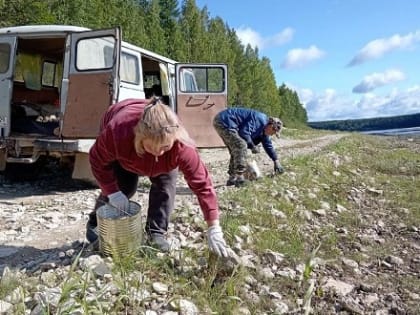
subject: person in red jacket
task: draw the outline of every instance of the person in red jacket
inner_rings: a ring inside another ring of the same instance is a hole
[[[100,132],[94,144],[89,153],[89,158],[92,171],[101,190],[95,206],[95,210],[88,217],[86,236],[89,242],[94,242],[97,238],[97,229],[96,210],[106,202],[123,211],[127,210],[129,206],[129,199],[136,193],[139,176],[148,176],[151,182],[147,219],[145,228],[150,244],[162,251],[170,251],[170,245],[165,237],[168,227],[170,215],[174,207],[174,203],[178,170],[182,172],[188,185],[197,197],[203,214],[208,226],[207,233],[209,249],[220,256],[227,257],[229,253],[219,222],[218,200],[209,174],[192,140],[172,109],[156,98],[150,100],[128,99],[110,106],[101,121]]]

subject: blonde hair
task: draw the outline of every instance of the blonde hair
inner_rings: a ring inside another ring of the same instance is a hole
[[[178,117],[171,108],[163,103],[157,98],[152,98],[144,110],[143,115],[134,129],[135,136],[134,143],[135,149],[138,155],[141,155],[145,153],[143,142],[146,139],[150,139],[156,147],[158,147],[169,142],[179,141],[190,146],[194,146],[194,142],[180,122]]]

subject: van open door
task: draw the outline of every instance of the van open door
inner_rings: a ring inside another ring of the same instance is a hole
[[[177,102],[176,111],[182,122],[198,147],[202,148],[223,147],[224,143],[218,135],[213,126],[213,119],[216,114],[227,107],[227,66],[222,64],[176,64],[176,96]]]
[[[0,40],[0,142],[3,137],[7,137],[10,133],[11,123],[11,102],[13,86],[13,77],[15,61],[16,41],[17,43],[16,37],[11,36],[9,37],[1,37]]]
[[[98,133],[101,119],[103,114],[111,104],[115,103],[118,98],[119,78],[119,70],[121,43],[121,32],[119,28],[114,29],[82,32],[69,34],[70,56],[68,59],[68,78],[64,72],[62,89],[67,89],[67,100],[64,100],[65,106],[62,110],[64,114],[61,129],[61,135],[65,138],[95,138]]]

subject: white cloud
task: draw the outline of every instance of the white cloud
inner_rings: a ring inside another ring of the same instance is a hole
[[[405,79],[405,74],[397,69],[389,69],[384,72],[380,73],[373,73],[364,77],[362,81],[352,89],[353,93],[366,93],[371,91],[377,88],[394,82],[401,81]]]
[[[314,94],[313,98],[309,99],[305,105],[307,112],[309,121],[337,120],[342,119],[342,117],[351,116],[353,112],[352,109],[354,105],[352,100],[348,98],[345,98],[338,94],[335,90],[331,89],[327,89],[321,94]]]
[[[384,38],[376,39],[366,44],[353,58],[349,63],[348,66],[352,66],[361,64],[369,60],[378,58],[389,52],[399,49],[407,48],[411,46],[420,41],[420,30],[415,31],[403,36],[396,34],[388,38]]]
[[[264,37],[260,34],[251,28],[247,27],[241,27],[236,30],[236,33],[242,44],[246,46],[246,45],[250,44],[252,48],[258,47],[259,49],[263,49],[276,46],[282,45],[290,41],[293,37],[294,33],[294,29],[290,28],[286,28],[280,32],[272,36]]]
[[[263,42],[263,39],[260,34],[252,29],[247,27],[248,28],[239,28],[236,32],[236,33],[242,44],[246,46],[249,44],[253,47],[261,47]]]
[[[319,121],[336,120],[353,119],[377,117],[394,116],[407,114],[420,113],[420,86],[416,85],[403,91],[399,91],[395,89],[389,94],[384,96],[375,95],[374,93],[366,93],[358,100],[353,99],[348,95],[344,95],[338,94],[334,89],[327,89],[320,94],[318,94],[308,89],[294,88],[288,86],[297,92],[300,100],[306,108],[309,121]]]
[[[264,47],[270,47],[279,46],[284,44],[292,40],[294,33],[294,29],[290,28],[286,28],[279,33],[278,33],[271,37],[266,38],[264,43]]]
[[[299,89],[298,96],[301,103],[305,108],[308,102],[315,97],[315,93],[310,89],[302,88],[304,89]],[[292,87],[288,86],[292,89],[297,90]]]
[[[420,113],[420,87],[418,87],[405,90],[405,91],[395,93],[395,91],[385,96],[380,96],[372,94],[367,97],[362,97],[357,104],[357,106],[361,114],[363,114],[356,118],[393,116],[416,113]]]
[[[300,68],[318,59],[322,58],[326,53],[312,44],[309,48],[305,49],[299,48],[290,50],[287,54],[285,59],[282,64],[282,68],[291,69]]]

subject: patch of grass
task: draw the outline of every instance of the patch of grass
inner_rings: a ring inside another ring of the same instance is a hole
[[[301,220],[296,210],[292,200],[284,198],[288,193],[289,185],[279,182],[273,187],[273,179],[267,179],[261,180],[258,184],[245,187],[238,191],[228,193],[224,199],[229,199],[229,204],[223,212],[224,214],[223,224],[227,235],[232,240],[234,235],[246,238],[250,236],[253,242],[245,246],[255,251],[261,253],[268,249],[281,252],[292,259],[300,257],[303,252],[303,245],[301,235],[297,221]],[[250,235],[240,232],[240,226],[246,226],[250,228]],[[267,189],[267,185],[271,186],[271,189]],[[280,212],[284,215],[275,215]]]
[[[284,128],[281,132],[281,137],[297,139],[303,140],[310,139],[321,136],[331,134],[335,134],[338,132],[334,131],[331,131],[318,129],[306,128],[298,128],[300,129],[292,128]]]
[[[383,241],[361,245],[367,250],[364,256],[354,250],[353,243],[360,243],[358,236],[381,220],[396,226],[402,222],[409,226],[419,226],[420,182],[420,159],[417,150],[408,143],[397,143],[390,139],[365,136],[355,133],[344,138],[319,152],[287,159],[284,163],[294,175],[290,176],[286,173],[279,177],[266,178],[245,188],[224,193],[220,199],[229,204],[229,211],[224,211],[223,223],[229,235],[240,235],[240,226],[245,225],[251,229],[252,244],[246,244],[246,249],[251,249],[259,256],[268,249],[284,254],[290,263],[304,262],[312,249],[321,244],[318,255],[328,261],[344,256],[359,261],[366,260],[366,253],[374,260],[381,259],[392,254],[403,245],[400,239],[394,239],[383,234]],[[302,213],[308,213],[321,208],[326,211],[326,216],[314,216],[309,223]],[[273,290],[284,291],[284,284],[270,281]],[[277,218],[272,211],[274,209],[282,211],[285,215]],[[314,233],[307,227],[314,224],[320,226]],[[337,205],[345,207],[340,212],[336,212]],[[337,227],[346,233],[338,234]],[[289,134],[295,136],[292,130],[288,130]]]
[[[304,256],[305,252],[305,239],[300,231],[298,226],[291,226],[286,229],[282,229],[277,231],[268,229],[254,234],[255,242],[252,248],[257,254],[259,254],[267,250],[270,250],[284,254],[290,261],[298,261]]]
[[[387,207],[394,209],[396,211],[403,209],[408,209],[409,215],[403,215],[407,220],[404,221],[415,225],[420,225],[420,210],[418,206],[420,198],[420,165],[420,157],[419,150],[420,146],[405,139],[397,138],[388,138],[356,135],[342,140],[339,145],[335,146],[334,150],[341,154],[348,154],[351,149],[358,154],[352,154],[352,164],[363,171],[363,180],[370,178],[376,189],[383,191],[383,195],[387,200]]]
[[[220,274],[219,271],[222,267],[218,261],[213,261],[210,257],[209,262],[209,269],[202,276],[204,281],[202,285],[189,287],[194,290],[188,293],[194,292],[193,297],[201,302],[202,309],[208,309],[217,314],[235,314],[235,310],[244,302],[240,297],[241,293],[241,289],[245,284],[244,277],[246,273],[244,269],[236,269],[231,271],[230,273]]]
[[[19,276],[12,274],[8,268],[9,271],[0,279],[0,300],[7,296],[9,294],[20,285],[20,281]]]
[[[363,221],[359,215],[358,215],[353,211],[347,211],[340,213],[337,217],[336,222],[336,226],[340,228],[346,228],[347,231],[357,230],[362,228],[367,223]]]
[[[342,253],[338,248],[339,239],[337,233],[334,228],[330,226],[326,226],[319,230],[314,238],[316,240],[320,243],[320,247],[319,245],[321,255],[320,256],[328,260],[335,259]],[[317,244],[315,243],[312,241],[313,244]]]

